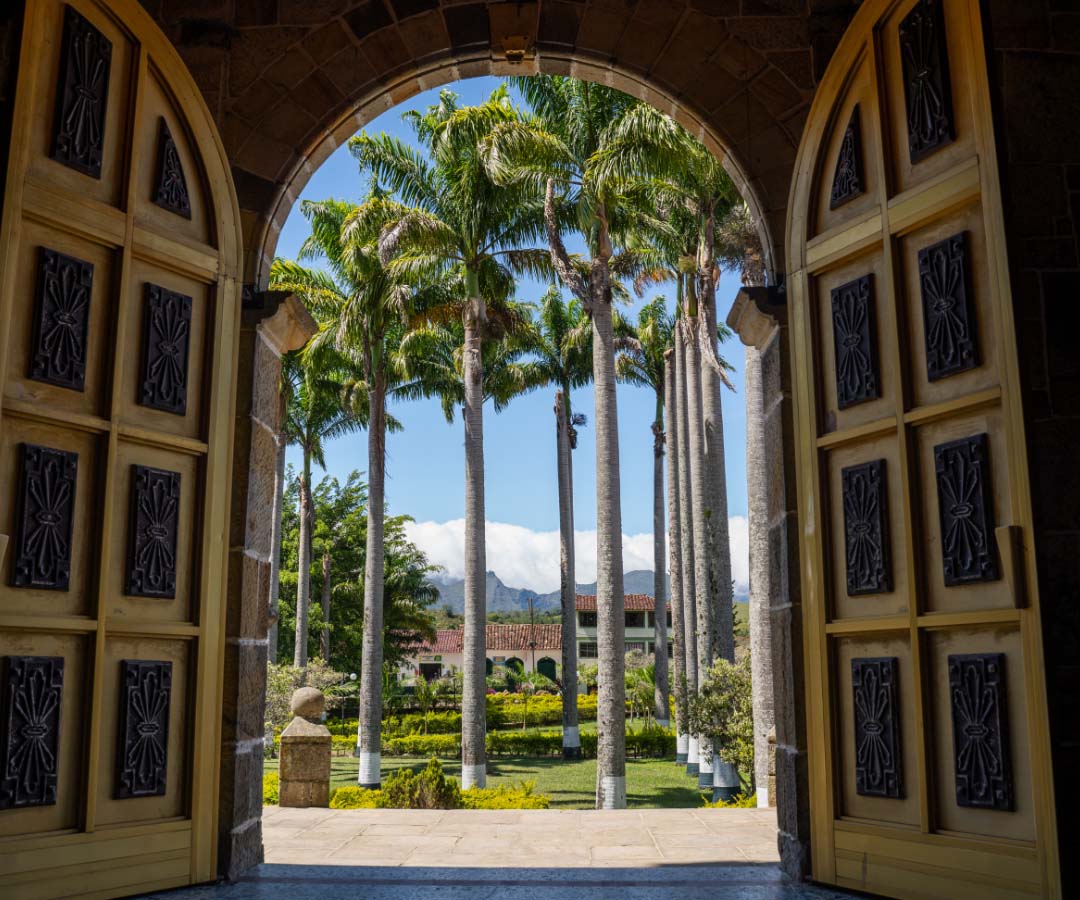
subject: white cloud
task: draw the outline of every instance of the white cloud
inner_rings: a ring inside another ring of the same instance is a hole
[[[544,594],[559,588],[560,545],[558,531],[535,531],[518,525],[488,521],[486,527],[487,569],[495,572],[507,586],[519,588],[528,588]],[[441,523],[431,521],[406,523],[407,536],[424,551],[432,562],[443,566],[448,577],[461,578],[464,574],[464,519],[456,519]],[[734,581],[744,590],[748,582],[748,526],[746,517],[735,516],[728,519]],[[623,558],[625,571],[653,569],[653,537],[651,533],[623,535]],[[594,531],[576,531],[575,538],[577,580],[585,584],[596,579],[596,535]]]

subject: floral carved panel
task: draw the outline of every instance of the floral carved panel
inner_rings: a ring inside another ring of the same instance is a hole
[[[933,381],[978,366],[978,356],[974,331],[974,318],[971,310],[966,243],[966,233],[962,232],[918,251],[919,277],[923,308],[927,369],[928,380]]]
[[[942,0],[920,0],[899,25],[899,38],[904,84],[910,159],[915,163],[954,140],[955,133]]]
[[[94,178],[101,178],[112,46],[102,33],[69,4],[65,8],[60,70],[51,157],[57,161]]]
[[[876,327],[874,309],[873,276],[867,275],[832,289],[831,294],[831,306],[834,337],[837,401],[841,410],[879,397]]]
[[[935,446],[934,451],[945,586],[950,587],[969,583],[997,580],[999,576],[997,558],[993,542],[994,523],[987,435],[984,433]]]
[[[9,656],[4,658],[2,721],[0,727],[0,809],[53,805],[57,798],[59,735],[65,659],[57,657]]]
[[[78,454],[29,444],[20,444],[20,453],[17,519],[12,576],[12,585],[17,587],[64,591],[69,589],[72,548],[72,534],[78,462]]]
[[[902,757],[899,718],[898,677],[898,660],[894,657],[852,659],[853,704],[855,721],[855,780],[857,793],[861,795],[894,798],[903,798]]]
[[[1005,655],[998,653],[984,654],[952,655],[948,657],[949,684],[953,727],[956,801],[959,806],[1011,811],[1014,805],[1004,673]]]
[[[186,179],[175,141],[165,119],[160,118],[158,174],[153,198],[153,202],[160,207],[188,219],[191,218],[190,198]]]
[[[35,380],[79,391],[84,390],[87,362],[87,340],[94,268],[92,264],[44,247],[40,249],[38,282],[33,320],[33,330],[29,377]]]
[[[129,541],[125,593],[130,596],[174,599],[176,595],[177,546],[181,477],[179,473],[136,465],[132,469],[132,481],[129,529]]]
[[[862,146],[859,107],[856,103],[853,109],[843,137],[833,179],[830,197],[830,209],[835,210],[864,192],[862,164]]]
[[[892,585],[887,514],[887,503],[884,459],[841,469],[845,530],[845,546],[847,593],[851,596],[892,591]]]
[[[144,305],[142,363],[138,400],[141,405],[179,415],[186,414],[190,336],[193,298],[153,284],[147,284]]]
[[[164,661],[122,660],[121,665],[117,775],[115,794],[117,799],[147,796],[163,796],[166,790],[169,712],[171,695],[172,662]]]

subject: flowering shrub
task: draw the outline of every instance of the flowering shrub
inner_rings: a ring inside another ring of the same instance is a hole
[[[280,786],[279,773],[275,771],[265,772],[263,779],[263,801],[264,805],[277,805],[279,802],[279,796]]]

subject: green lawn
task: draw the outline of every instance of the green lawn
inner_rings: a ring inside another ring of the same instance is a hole
[[[594,807],[596,760],[570,762],[555,758],[500,757],[488,760],[488,785],[511,784],[526,780],[536,780],[536,791],[551,796],[553,808],[587,809]],[[684,768],[669,760],[640,760],[628,759],[627,764],[627,799],[629,807],[684,808],[701,806],[702,796],[696,789],[696,781],[687,776]],[[357,760],[347,757],[334,757],[331,762],[331,787],[356,784]],[[426,760],[411,758],[384,758],[382,762],[383,775],[402,767],[421,769],[426,765]],[[440,760],[447,775],[459,776],[460,764],[455,760]],[[264,771],[277,771],[278,760],[267,760]]]

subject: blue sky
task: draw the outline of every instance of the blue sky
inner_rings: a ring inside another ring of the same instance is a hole
[[[558,586],[558,555],[553,388],[519,398],[498,416],[489,405],[485,409],[486,516],[488,521],[488,564],[508,585],[546,591]],[[464,512],[464,467],[463,432],[460,415],[448,426],[436,400],[394,404],[391,411],[404,424],[404,431],[388,436],[386,497],[393,514],[409,513],[418,523],[411,536],[451,575],[460,575],[461,522]],[[654,412],[653,392],[620,383],[618,398],[625,569],[652,568],[652,440],[650,425]],[[721,352],[735,368],[732,379],[737,392],[724,395],[726,458],[736,580],[744,573],[746,497],[743,349],[734,336],[721,346]],[[579,582],[595,578],[595,454],[592,386],[575,393],[574,408],[588,416],[589,425],[579,430],[578,448],[573,455]],[[365,187],[353,158],[342,145],[312,177],[302,193],[302,199],[358,199]],[[366,470],[366,433],[362,432],[334,441],[326,451],[327,472],[342,479],[353,470]],[[411,130],[400,120],[404,110],[429,106],[437,100],[438,89],[423,93],[370,121],[365,131],[384,131],[411,142]],[[309,230],[297,204],[283,226],[276,255],[294,259]],[[449,85],[468,104],[482,102],[500,81],[481,77]],[[725,272],[717,292],[721,319],[740,288],[737,274]],[[517,299],[536,302],[546,286],[523,280],[518,286]],[[623,311],[632,321],[644,300]],[[299,451],[290,447],[289,462],[299,465]],[[652,292],[647,299],[662,293],[672,300],[673,290]]]

